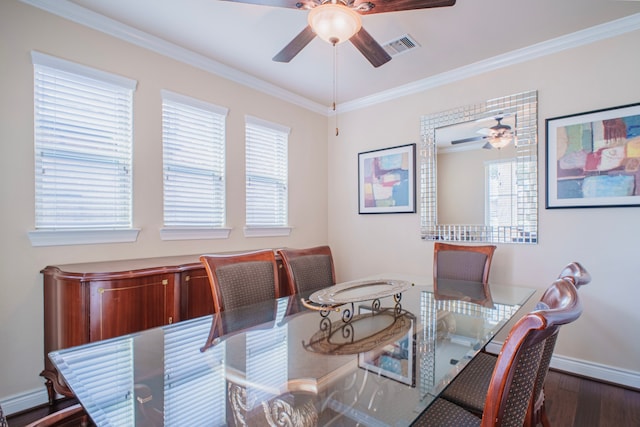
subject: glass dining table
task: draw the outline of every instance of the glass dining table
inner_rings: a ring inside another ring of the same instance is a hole
[[[96,426],[211,426],[236,425],[409,426],[464,367],[517,313],[536,290],[524,287],[491,284],[487,292],[480,283],[440,280],[434,294],[433,278],[392,275],[342,283],[319,293],[330,302],[320,307],[317,292],[312,295],[295,295],[115,338],[51,352],[49,356]],[[384,285],[392,285],[389,292],[384,292]],[[400,292],[392,289],[400,283]]]

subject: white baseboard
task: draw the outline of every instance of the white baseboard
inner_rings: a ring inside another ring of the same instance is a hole
[[[41,388],[7,397],[3,399],[1,403],[4,414],[9,415],[48,403],[48,395],[46,387]]]
[[[631,371],[578,359],[560,355],[552,355],[551,367],[561,371],[594,379],[640,390],[640,372]],[[486,348],[489,353],[498,354],[502,346],[503,342],[491,342]]]

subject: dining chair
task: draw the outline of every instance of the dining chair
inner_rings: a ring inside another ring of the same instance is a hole
[[[0,407],[0,427],[8,427],[8,424],[4,415],[4,414],[1,404]]]
[[[469,411],[478,415],[482,415],[491,378],[497,362],[497,355],[484,352],[480,352],[468,364],[464,369],[442,393],[441,397],[463,407]],[[550,425],[544,403],[544,384],[557,338],[558,331],[546,339],[540,364],[536,376],[531,406],[528,410],[524,426],[534,426],[541,423],[546,427]],[[563,268],[558,278],[569,281],[577,289],[591,281],[591,276],[580,263],[572,262]],[[551,286],[546,290],[538,304],[539,308],[548,307],[552,309],[559,309],[564,303],[562,302],[564,287]]]
[[[262,250],[248,253],[224,255],[200,255],[200,260],[205,266],[211,287],[214,309],[217,312],[241,307],[270,299],[276,299],[280,297],[279,282],[275,255],[273,250]]]
[[[488,386],[485,390],[483,406],[481,414],[474,413],[466,407],[445,398],[444,394],[437,398],[420,416],[413,425],[418,427],[475,426],[487,427],[492,426],[523,426],[531,407],[536,381],[547,340],[556,336],[560,326],[573,322],[582,315],[582,305],[572,279],[559,277],[547,290],[534,310],[521,318],[511,329],[493,366]],[[474,388],[474,382],[466,384]],[[463,372],[467,372],[468,365]]]
[[[298,294],[312,291],[334,285],[336,283],[335,276],[335,270],[331,250],[329,246],[320,246],[316,247],[301,249],[294,249],[284,248],[277,251],[281,258],[288,280],[290,294]]]
[[[461,245],[436,242],[434,245],[434,261],[433,265],[434,291],[437,293],[438,279],[453,279],[457,280],[482,283],[485,293],[488,294],[488,281],[492,259],[496,246],[494,245]]]

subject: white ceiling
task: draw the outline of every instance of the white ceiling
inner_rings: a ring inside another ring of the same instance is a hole
[[[430,78],[447,75],[451,70],[510,54],[583,30],[592,29],[583,34],[589,38],[594,26],[631,16],[633,29],[638,29],[640,15],[640,2],[636,0],[458,0],[455,6],[449,7],[377,14],[363,17],[363,26],[381,45],[408,33],[421,47],[397,55],[387,63],[376,69],[348,42],[337,46],[337,99],[339,103],[352,102]],[[102,18],[106,17],[119,23],[121,37],[141,39],[143,35],[153,36],[157,49],[162,50],[162,40],[195,53],[200,57],[219,64],[229,73],[241,76],[240,80],[255,80],[284,90],[325,108],[333,102],[333,47],[317,37],[289,63],[274,63],[271,58],[307,25],[307,11],[214,0],[22,0],[101,30],[105,22],[113,27],[114,22]],[[598,37],[606,37],[606,32],[600,31]]]

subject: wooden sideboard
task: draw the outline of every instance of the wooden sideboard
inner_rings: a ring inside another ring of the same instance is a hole
[[[49,266],[41,271],[44,278],[44,369],[41,375],[45,378],[50,405],[54,402],[56,392],[65,396],[74,396],[48,357],[48,352],[101,340],[214,313],[210,286],[206,271],[199,260],[199,255],[184,256]],[[289,295],[287,277],[279,258],[278,262],[281,296]]]

